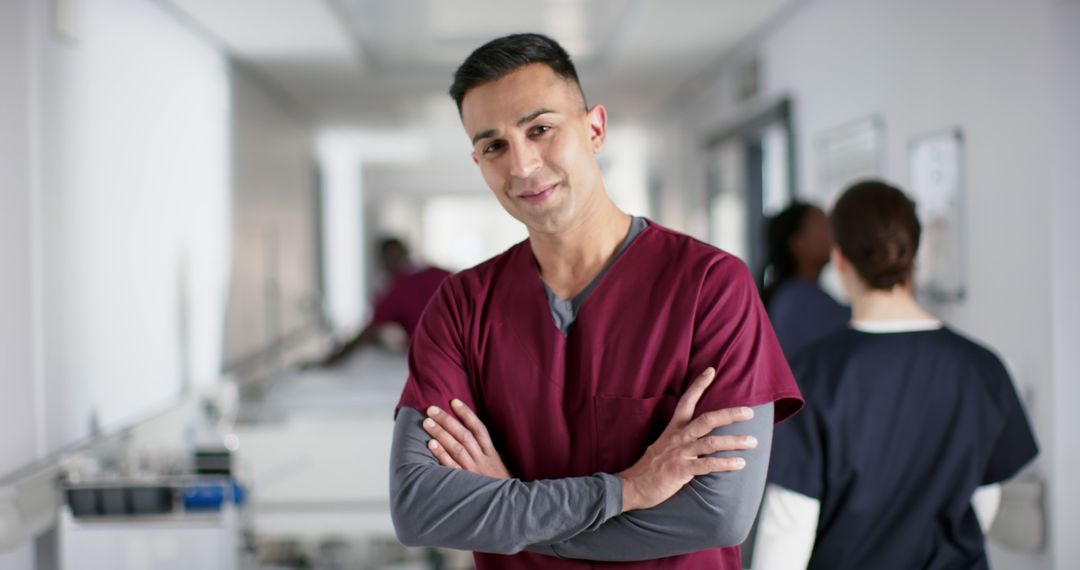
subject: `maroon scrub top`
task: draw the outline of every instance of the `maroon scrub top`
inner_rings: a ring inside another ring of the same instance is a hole
[[[407,406],[423,412],[431,404],[447,409],[455,396],[477,411],[487,426],[508,470],[524,481],[620,472],[635,463],[670,420],[676,403],[691,381],[709,366],[715,366],[718,374],[698,405],[697,414],[733,406],[754,406],[776,401],[776,422],[793,415],[802,405],[801,396],[763,308],[752,277],[740,259],[709,245],[651,222],[614,263],[581,307],[569,334],[564,336],[553,320],[538,265],[527,240],[492,259],[448,278],[428,305],[409,349],[410,375],[397,408]],[[739,546],[646,561],[617,563],[619,567],[642,569],[741,569]],[[558,559],[524,551],[512,556],[475,553],[477,569],[581,569],[607,566],[613,563]]]
[[[379,325],[391,322],[400,324],[411,338],[414,334],[417,325],[425,307],[445,278],[451,274],[447,271],[436,267],[428,267],[395,276],[386,289],[376,300],[371,324]]]

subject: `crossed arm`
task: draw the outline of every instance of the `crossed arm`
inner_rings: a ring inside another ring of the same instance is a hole
[[[772,429],[772,403],[754,407],[751,420],[739,408],[710,412],[693,419],[696,403],[712,378],[703,374],[683,396],[668,428],[635,465],[619,474],[525,482],[510,477],[478,418],[463,405],[455,405],[453,412],[429,409],[426,421],[417,410],[402,409],[397,420],[391,465],[392,512],[399,537],[405,544],[439,546],[507,554],[527,550],[559,557],[616,561],[657,558],[741,543],[752,523],[764,486]],[[747,459],[732,457],[737,450]]]

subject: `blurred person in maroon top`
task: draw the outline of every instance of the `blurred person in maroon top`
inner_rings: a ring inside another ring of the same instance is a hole
[[[452,92],[481,174],[505,210],[527,227],[529,238],[482,264],[447,278],[426,309],[409,346],[409,377],[397,408],[390,471],[391,514],[399,538],[404,544],[473,550],[477,569],[583,569],[614,565],[624,568],[741,570],[739,547],[754,520],[765,484],[773,424],[794,414],[803,403],[750,275],[743,261],[710,245],[619,210],[608,196],[596,157],[606,141],[606,111],[602,105],[588,106],[567,53],[552,39],[536,34],[518,34],[494,40],[475,51],[457,71]]]
[[[412,337],[425,307],[430,299],[450,272],[437,267],[417,265],[412,261],[407,246],[397,237],[384,237],[379,243],[380,262],[390,279],[376,299],[372,318],[362,331],[349,341],[337,347],[321,364],[329,366],[336,364],[360,347],[376,343],[381,332],[388,323],[401,326],[408,337]]]

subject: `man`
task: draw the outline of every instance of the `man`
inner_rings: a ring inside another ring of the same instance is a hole
[[[619,210],[608,197],[596,157],[605,144],[606,112],[601,104],[588,108],[569,57],[552,39],[531,33],[495,39],[474,52],[457,71],[451,91],[483,176],[506,211],[526,225],[530,238],[487,262],[448,278],[425,311],[409,349],[410,376],[399,404],[391,460],[391,503],[395,526],[402,543],[474,550],[477,569],[592,568],[596,561],[620,561],[630,568],[741,568],[738,546],[753,521],[764,485],[773,421],[789,417],[802,403],[747,269],[739,260],[715,248]]]
[[[411,261],[409,250],[399,238],[387,237],[380,240],[378,248],[383,269],[390,278],[389,283],[375,301],[373,317],[362,331],[351,340],[336,348],[321,364],[325,366],[331,366],[341,361],[358,348],[376,342],[381,329],[391,323],[401,326],[411,339],[426,304],[450,272],[440,268],[419,266]]]

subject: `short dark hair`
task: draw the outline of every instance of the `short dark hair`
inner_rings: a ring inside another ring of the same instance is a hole
[[[898,285],[909,283],[913,273],[915,259],[920,240],[921,227],[917,217],[915,204],[899,189],[880,181],[870,180],[857,183],[846,190],[836,203],[831,216],[834,238],[842,253],[854,266],[860,277],[873,289],[889,290]]]
[[[569,55],[556,41],[544,35],[535,33],[521,33],[509,35],[492,40],[472,52],[456,71],[449,92],[461,113],[463,100],[467,92],[475,87],[497,80],[526,65],[537,63],[547,64],[557,76],[574,83],[584,99],[577,73]]]
[[[761,277],[761,293],[764,304],[768,306],[774,292],[785,282],[796,275],[797,261],[790,247],[791,239],[802,230],[805,220],[812,211],[819,210],[816,206],[800,201],[794,201],[782,211],[766,221],[766,239],[767,255],[766,266]]]
[[[385,255],[389,249],[397,249],[405,255],[409,255],[409,251],[403,240],[395,236],[391,236],[387,235],[379,239],[377,247],[380,253]]]

